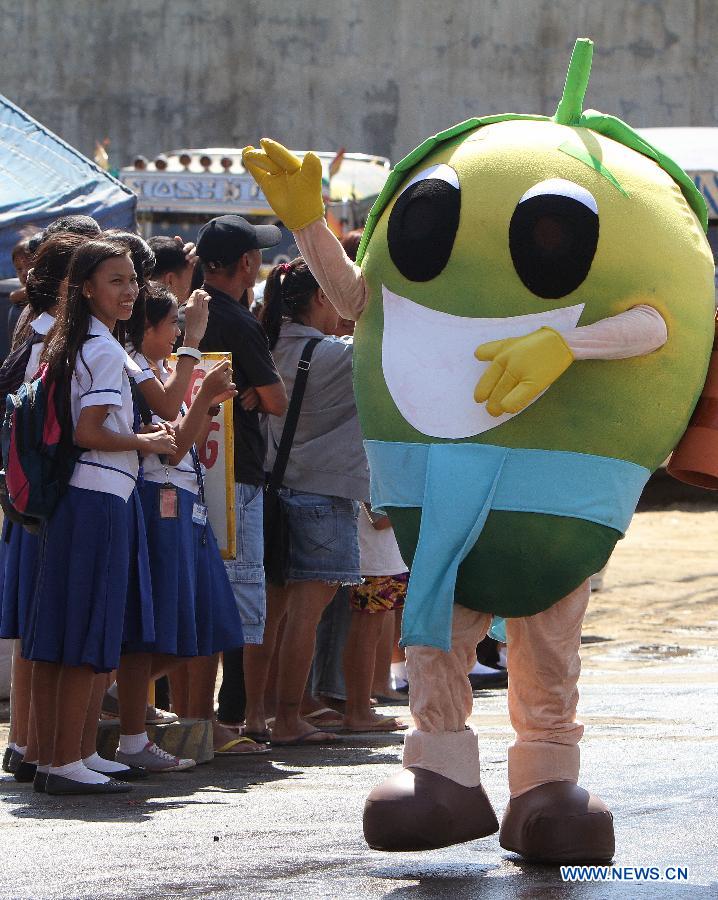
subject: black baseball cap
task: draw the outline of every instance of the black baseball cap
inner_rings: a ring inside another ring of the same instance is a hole
[[[245,253],[251,250],[269,248],[278,244],[281,239],[281,231],[276,225],[253,225],[239,215],[222,215],[211,220],[200,228],[197,239],[197,254],[203,263],[227,266],[237,261]]]

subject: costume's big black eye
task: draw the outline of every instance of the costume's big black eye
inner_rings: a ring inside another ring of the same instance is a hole
[[[446,165],[437,165],[422,172],[409,183],[394,205],[388,223],[388,246],[392,261],[403,276],[412,281],[425,282],[437,277],[445,267],[450,257],[459,223],[461,194],[457,175],[453,169]]]
[[[573,292],[587,277],[596,251],[599,233],[599,219],[596,201],[585,188],[563,179],[552,179],[534,186],[520,200],[512,216],[509,229],[509,242],[512,261],[519,278],[530,291],[541,298],[556,299]]]

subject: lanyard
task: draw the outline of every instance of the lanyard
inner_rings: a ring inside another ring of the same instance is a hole
[[[142,421],[137,401],[133,394],[133,431],[137,434],[141,431],[142,425]],[[144,481],[144,466],[143,457],[139,451],[137,451],[138,463],[138,473],[137,482],[141,485]]]
[[[196,446],[192,445],[190,452],[198,484],[198,497],[201,504],[205,505],[204,484],[204,478],[198,452]]]
[[[196,445],[193,444],[189,452],[191,457],[198,485],[198,496],[199,502],[203,505],[205,505],[204,483],[204,479],[198,451]],[[184,417],[186,414],[186,410],[183,403],[179,413]]]

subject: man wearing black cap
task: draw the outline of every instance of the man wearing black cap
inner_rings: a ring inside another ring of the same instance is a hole
[[[233,379],[241,396],[233,403],[234,459],[236,490],[237,560],[228,561],[226,566],[242,617],[245,643],[262,644],[266,606],[263,561],[263,495],[265,446],[259,423],[259,412],[280,416],[286,411],[287,397],[283,383],[275,367],[264,331],[248,308],[247,297],[257,278],[261,263],[261,249],[275,246],[281,239],[280,229],[273,225],[254,226],[237,215],[225,215],[211,220],[198,231],[197,254],[203,263],[205,275],[204,288],[210,296],[208,325],[199,349],[205,352],[232,352]],[[236,695],[242,688],[240,655],[224,654],[224,699],[220,696],[220,720],[237,720],[240,712],[228,715],[228,703],[238,702]]]

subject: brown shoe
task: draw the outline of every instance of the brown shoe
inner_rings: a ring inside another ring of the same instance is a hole
[[[498,831],[498,821],[482,786],[465,787],[446,777],[418,767],[409,767],[377,786],[370,794],[365,804],[363,822],[365,840],[372,849],[388,851],[414,851],[434,849],[481,838]]]
[[[509,801],[502,822],[499,841],[502,848],[522,855],[528,860],[545,863],[610,862],[616,850],[612,814],[600,799],[572,782],[547,782]]]

